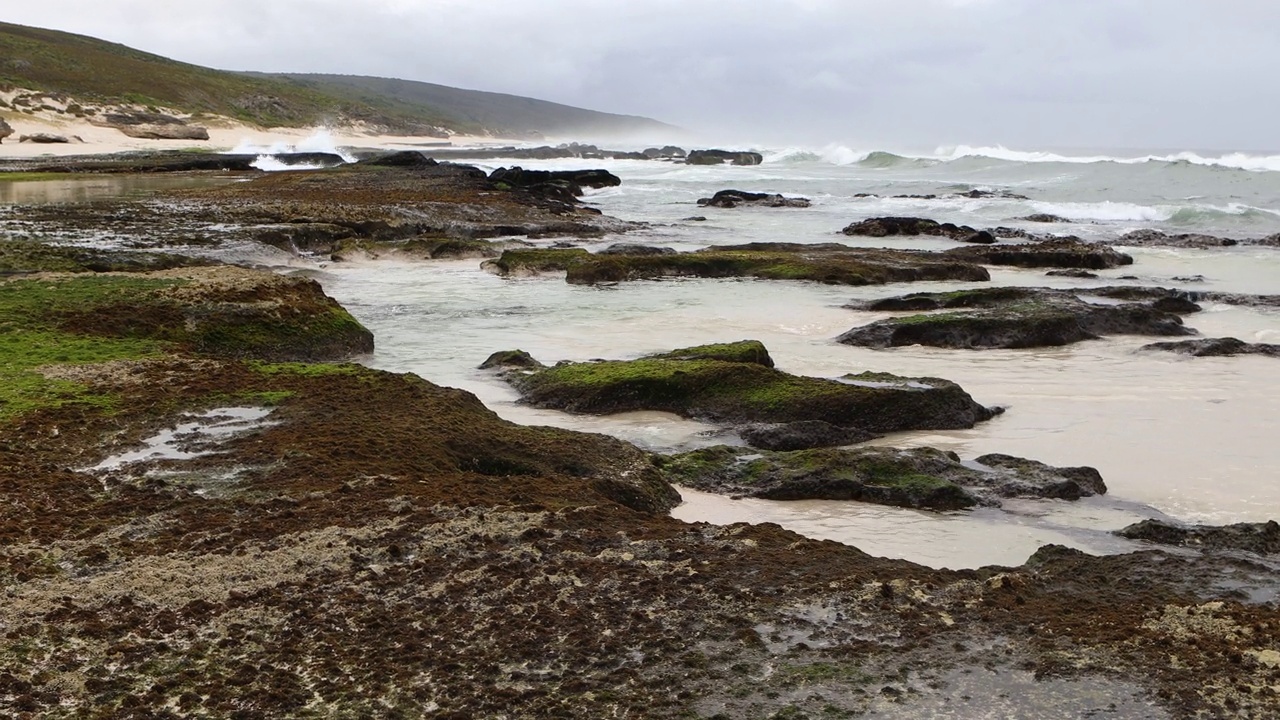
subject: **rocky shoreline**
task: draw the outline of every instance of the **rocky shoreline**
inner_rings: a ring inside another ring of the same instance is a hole
[[[414,155],[389,156],[313,173],[254,174],[247,182],[119,202],[29,209],[4,223],[58,240],[104,233],[139,239],[135,251],[85,249],[11,238],[0,246],[0,712],[17,717],[331,716],[530,717],[845,717],[943,707],[960,714],[1002,703],[1015,716],[1266,717],[1280,708],[1275,528],[1142,528],[1136,552],[1098,557],[1050,544],[1017,568],[936,570],[806,538],[772,525],[681,523],[666,514],[680,500],[673,481],[732,494],[875,499],[941,510],[997,504],[1012,496],[1080,498],[1106,489],[1098,473],[994,454],[976,458],[978,468],[938,451],[818,447],[909,427],[967,427],[994,415],[952,382],[869,373],[829,380],[784,374],[758,342],[686,348],[644,358],[546,366],[515,351],[491,360],[533,404],[594,413],[646,407],[713,419],[775,449],[714,448],[681,456],[660,456],[607,436],[504,422],[470,393],[346,362],[371,350],[374,337],[314,281],[158,252],[248,241],[319,254],[461,251],[485,254],[491,238],[596,237],[637,227],[584,208],[572,190],[582,177],[499,176]],[[494,260],[503,273],[565,272],[571,281],[609,282],[686,275],[858,284],[948,277],[982,282],[995,256],[773,245],[676,254],[633,250],[603,257],[579,248],[509,250]],[[976,311],[1016,300],[996,287],[963,300],[926,293],[898,298],[903,310]],[[1178,319],[1171,290],[1131,290],[1127,301]]]

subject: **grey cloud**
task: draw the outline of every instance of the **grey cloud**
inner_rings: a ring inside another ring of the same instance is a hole
[[[198,4],[143,0],[48,0],[7,10],[8,20],[90,34],[191,62],[231,69],[332,72],[393,76],[537,97],[604,110],[648,115],[690,127],[776,141],[837,142],[852,145],[1006,144],[1012,146],[1139,146],[1260,149],[1275,144],[1270,121],[1280,107],[1270,75],[1280,64],[1280,47],[1271,36],[1280,23],[1280,5],[1262,1],[1024,0],[760,0],[732,3],[703,0],[551,0],[502,2],[382,0],[358,3],[329,0],[212,0]]]

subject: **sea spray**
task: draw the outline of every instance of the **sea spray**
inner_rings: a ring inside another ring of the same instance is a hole
[[[346,149],[337,146],[329,130],[325,128],[320,128],[300,141],[276,140],[267,145],[248,140],[244,140],[231,150],[230,154],[255,154],[261,156],[272,156],[280,154],[301,153],[327,153],[339,156],[346,162],[355,162],[357,158]],[[270,168],[264,167],[260,169],[305,169],[301,166],[293,166],[289,168]]]

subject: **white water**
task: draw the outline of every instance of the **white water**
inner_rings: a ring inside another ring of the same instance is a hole
[[[567,285],[559,276],[507,280],[484,272],[474,260],[416,263],[331,264],[320,277],[327,290],[373,330],[378,342],[372,365],[467,389],[509,420],[612,434],[656,450],[671,451],[737,440],[705,425],[653,412],[610,417],[578,416],[520,406],[512,389],[476,367],[493,351],[520,347],[543,361],[626,358],[688,345],[753,338],[764,342],[783,371],[827,377],[868,370],[954,379],[983,404],[1006,406],[1008,413],[968,431],[903,433],[876,442],[897,445],[929,445],[955,451],[966,459],[994,451],[1060,464],[1099,467],[1111,492],[1082,502],[1022,501],[1002,509],[949,514],[922,513],[856,503],[737,501],[690,491],[674,515],[685,520],[775,522],[810,536],[841,540],[871,552],[942,566],[1022,563],[1040,544],[1059,543],[1101,553],[1134,547],[1108,533],[1141,518],[1166,515],[1197,522],[1261,521],[1280,514],[1280,361],[1262,357],[1194,358],[1135,350],[1152,338],[1120,337],[1045,350],[961,351],[914,347],[880,351],[838,345],[834,336],[887,315],[842,309],[849,301],[911,292],[955,289],[976,284],[929,283],[863,288],[748,280],[672,280],[597,288]],[[1162,190],[1138,182],[1111,192],[1078,179],[1012,177],[986,186],[1026,193],[1031,201],[942,197],[928,200],[853,197],[870,186],[882,194],[933,192],[941,195],[975,185],[973,176],[935,178],[936,167],[911,172],[838,166],[777,152],[784,160],[753,168],[695,167],[640,161],[594,161],[623,177],[623,186],[592,193],[587,200],[612,215],[656,224],[624,239],[685,249],[751,241],[833,242],[943,250],[954,243],[933,238],[853,239],[835,232],[850,221],[878,214],[913,214],[989,227],[1046,208],[1074,210],[1078,225],[1024,227],[1105,236],[1152,224],[1139,208],[1160,208]],[[1125,282],[1251,293],[1280,293],[1280,251],[1272,248],[1193,250],[1137,248],[1134,266],[1103,272],[1100,280],[1046,278],[1041,270],[994,270],[992,284],[1074,287]],[[1212,304],[1186,321],[1208,337],[1233,336],[1252,342],[1280,342],[1280,312]],[[693,202],[727,187],[805,195],[815,201],[810,209],[707,209]],[[1270,208],[1271,187],[1250,187],[1247,179],[1270,176],[1240,172],[1228,185],[1186,202],[1229,210],[1234,196]],[[1246,221],[1253,237],[1280,231],[1280,216],[1254,213]],[[584,161],[521,162],[542,168],[581,167]],[[1193,285],[1172,278],[1205,275]]]

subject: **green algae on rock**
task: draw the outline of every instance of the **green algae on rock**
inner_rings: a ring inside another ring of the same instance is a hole
[[[732,426],[750,423],[786,423],[815,420],[874,433],[906,430],[969,428],[999,412],[979,405],[958,385],[938,378],[904,378],[882,373],[866,373],[831,379],[796,376],[774,369],[764,346],[754,340],[697,347],[626,361],[566,362],[550,367],[532,366],[526,357],[506,351],[491,356],[484,366],[497,369],[522,394],[522,401],[535,406],[583,413],[602,414],[640,410],[664,411]],[[519,358],[517,363],[502,358]]]
[[[592,284],[684,277],[714,278],[749,277],[771,280],[804,280],[856,286],[934,280],[981,281],[990,280],[989,272],[976,264],[952,259],[936,253],[917,251],[854,248],[836,244],[771,243],[760,247],[748,245],[709,248],[694,252],[661,254],[591,253],[584,250],[541,249],[507,251],[502,257],[486,263],[487,268],[504,275],[520,275],[540,272],[565,271],[567,283]]]
[[[870,447],[853,449],[824,448],[788,452],[758,451],[739,447],[717,446],[664,458],[660,465],[666,477],[674,484],[735,496],[777,500],[851,500],[915,508],[950,510],[982,505],[999,505],[1001,498],[1029,497],[1073,500],[1107,491],[1101,477],[1092,467],[1055,468],[1036,461],[1002,455],[986,455],[965,466],[956,454],[931,448]]]
[[[179,353],[267,360],[335,360],[372,351],[372,335],[312,281],[229,267],[198,267],[123,274],[45,274],[14,278],[0,284],[0,412],[0,417],[18,415],[46,405],[70,403],[116,404],[118,398],[88,392],[74,382],[47,376],[41,369],[59,365],[141,360]]]
[[[1000,287],[943,293],[918,293],[848,306],[853,309],[877,311],[922,310],[959,310],[893,317],[849,330],[837,338],[838,343],[877,348],[917,345],[967,349],[1020,348],[1060,346],[1113,334],[1130,334],[1164,336],[1193,335],[1195,331],[1184,326],[1178,312],[1192,312],[1200,308],[1192,303],[1175,305],[1166,299],[1152,301],[1102,304],[1084,299],[1091,291],[1041,288]]]

